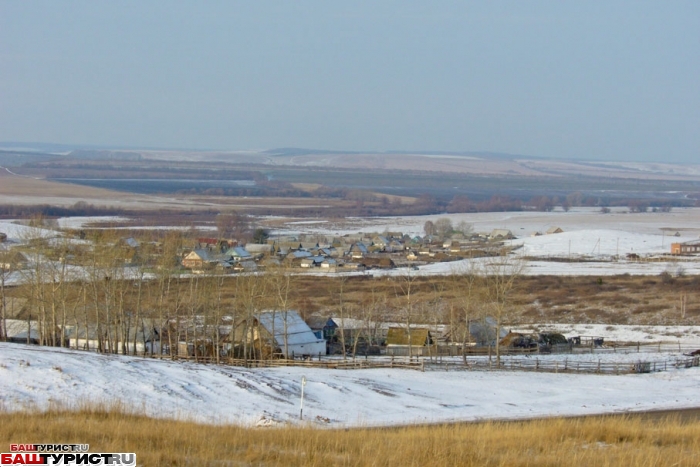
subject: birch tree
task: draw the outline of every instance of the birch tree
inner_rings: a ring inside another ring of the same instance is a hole
[[[511,294],[518,278],[524,273],[525,265],[521,259],[504,254],[485,264],[484,269],[485,290],[489,309],[496,323],[496,358],[497,364],[499,367],[501,362],[500,355],[500,335],[503,324],[509,320],[512,305]]]

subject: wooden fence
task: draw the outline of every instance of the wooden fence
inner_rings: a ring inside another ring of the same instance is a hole
[[[556,360],[535,358],[523,359],[502,359],[499,365],[494,357],[491,361],[484,359],[468,359],[464,362],[425,362],[425,370],[451,371],[480,370],[528,371],[539,372],[562,373],[597,374],[621,374],[658,372],[681,368],[687,368],[700,366],[700,356],[687,357],[652,361],[640,360],[636,362],[614,362],[569,360]]]
[[[529,355],[544,354],[619,353],[688,353],[699,349],[698,345],[693,346],[679,343],[658,343],[626,342],[622,343],[612,342],[606,342],[601,346],[595,345],[592,338],[586,341],[581,340],[586,344],[578,345],[564,344],[554,345],[545,349],[535,348],[514,348],[501,346],[500,351],[501,355]],[[433,357],[455,357],[464,355],[468,356],[487,356],[496,354],[495,346],[467,347],[463,349],[462,346],[440,345]]]
[[[467,358],[462,361],[451,360],[447,361],[436,358],[373,357],[352,359],[326,358],[302,360],[280,359],[264,360],[220,359],[219,364],[250,368],[296,367],[334,369],[360,369],[397,368],[424,371],[468,371],[472,370],[507,371],[523,371],[578,374],[623,374],[661,372],[681,368],[700,367],[700,356],[687,357],[659,360],[640,360],[633,362],[605,362],[600,359],[584,361],[577,359],[565,359],[561,360],[543,359],[537,357],[520,359],[502,358],[499,365],[495,358]],[[217,364],[212,358],[173,357],[172,360],[191,361],[202,363]],[[172,359],[168,356],[154,356],[161,359]]]
[[[423,371],[426,361],[417,357],[409,358],[384,357],[378,358],[367,357],[361,358],[332,358],[324,357],[304,359],[272,359],[264,360],[220,358],[218,362],[215,357],[202,357],[159,355],[145,356],[161,360],[186,361],[203,364],[215,364],[251,368],[298,367],[333,369],[359,369],[382,368],[398,368],[419,370]]]

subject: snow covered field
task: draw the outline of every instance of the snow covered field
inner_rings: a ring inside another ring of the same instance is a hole
[[[342,224],[331,225],[324,219],[314,224],[309,221],[303,224],[292,222],[281,233],[305,233],[325,235],[342,235],[347,233],[397,231],[414,235],[422,235],[425,221],[448,217],[454,226],[463,221],[469,223],[475,232],[489,233],[494,229],[509,229],[517,238],[506,243],[517,248],[516,255],[529,258],[524,273],[530,275],[591,275],[600,276],[626,274],[639,275],[657,275],[663,272],[700,275],[700,257],[674,258],[657,262],[643,262],[627,259],[628,253],[643,257],[668,254],[672,243],[696,240],[700,237],[700,208],[676,209],[669,213],[653,212],[629,214],[626,209],[615,208],[607,215],[594,208],[576,208],[569,211],[485,213],[439,215],[365,219],[355,218],[345,219]],[[422,265],[416,275],[447,274],[469,268],[469,260],[435,264]],[[564,233],[536,236],[531,235],[536,232],[545,233],[551,227],[560,227]],[[402,271],[372,271],[375,275],[402,274]],[[575,262],[561,262],[563,258]],[[489,262],[482,259],[477,262]]]
[[[448,217],[454,226],[463,221],[471,225],[475,232],[490,232],[494,229],[510,229],[517,238],[528,237],[535,232],[545,232],[551,227],[561,227],[565,232],[597,229],[630,232],[636,234],[647,234],[658,236],[658,246],[662,243],[662,229],[666,230],[666,243],[670,245],[669,235],[678,231],[696,239],[700,233],[700,208],[675,208],[670,212],[628,213],[627,208],[612,208],[610,213],[602,214],[599,208],[571,208],[568,212],[557,210],[549,212],[530,211],[512,212],[496,212],[367,218],[346,218],[339,221],[330,221],[326,219],[306,220],[302,223],[294,221],[287,223],[284,233],[313,233],[325,235],[341,235],[362,232],[400,231],[410,235],[422,235],[425,222],[429,220],[435,222],[438,218]]]
[[[466,371],[425,371],[386,369],[360,370],[332,370],[301,368],[251,369],[163,361],[0,343],[0,404],[4,410],[16,410],[25,407],[44,409],[53,404],[74,407],[90,402],[121,402],[137,412],[164,418],[187,418],[209,423],[232,423],[248,425],[265,425],[281,423],[299,423],[299,400],[302,376],[306,377],[304,419],[323,426],[366,426],[610,413],[700,407],[700,367],[658,373],[617,376],[512,372]]]

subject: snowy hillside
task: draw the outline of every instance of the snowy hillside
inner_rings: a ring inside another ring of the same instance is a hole
[[[163,418],[188,418],[210,423],[235,423],[249,425],[264,425],[282,422],[299,423],[300,378],[306,376],[304,420],[326,426],[392,425],[396,424],[590,414],[696,407],[700,406],[700,367],[652,374],[618,376],[476,371],[425,371],[386,369],[364,370],[333,370],[289,368],[247,370],[240,368],[161,361],[0,343],[0,404],[6,411],[27,407],[45,408],[52,404],[75,406],[89,402],[122,402],[137,412]]]

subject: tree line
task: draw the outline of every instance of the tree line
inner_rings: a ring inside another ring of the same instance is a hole
[[[228,358],[258,359],[273,356],[279,343],[256,335],[256,315],[267,309],[281,314],[294,309],[307,318],[312,312],[339,318],[341,325],[337,338],[343,351],[356,353],[360,345],[380,345],[382,323],[399,323],[410,334],[416,325],[447,325],[452,342],[470,344],[469,323],[493,316],[499,329],[506,322],[513,305],[509,295],[523,269],[521,264],[505,256],[484,264],[477,263],[444,277],[424,279],[407,269],[393,276],[372,278],[342,276],[322,279],[323,284],[314,284],[327,295],[329,306],[317,310],[307,304],[306,293],[319,293],[301,288],[304,278],[283,267],[269,267],[258,273],[227,275],[214,269],[193,275],[179,266],[179,258],[191,240],[186,233],[171,232],[157,241],[141,240],[138,250],[122,243],[116,232],[100,231],[80,243],[71,238],[26,238],[22,249],[28,264],[2,268],[2,316],[0,339],[7,340],[7,320],[16,317],[8,315],[7,298],[12,297],[25,299],[23,318],[29,327],[35,323],[39,344],[62,347],[71,346],[105,353],[177,355],[180,342],[189,345],[194,356],[207,356],[218,361]],[[342,328],[345,317],[364,323],[356,333],[346,333]],[[354,281],[363,281],[361,293],[356,287]]]

